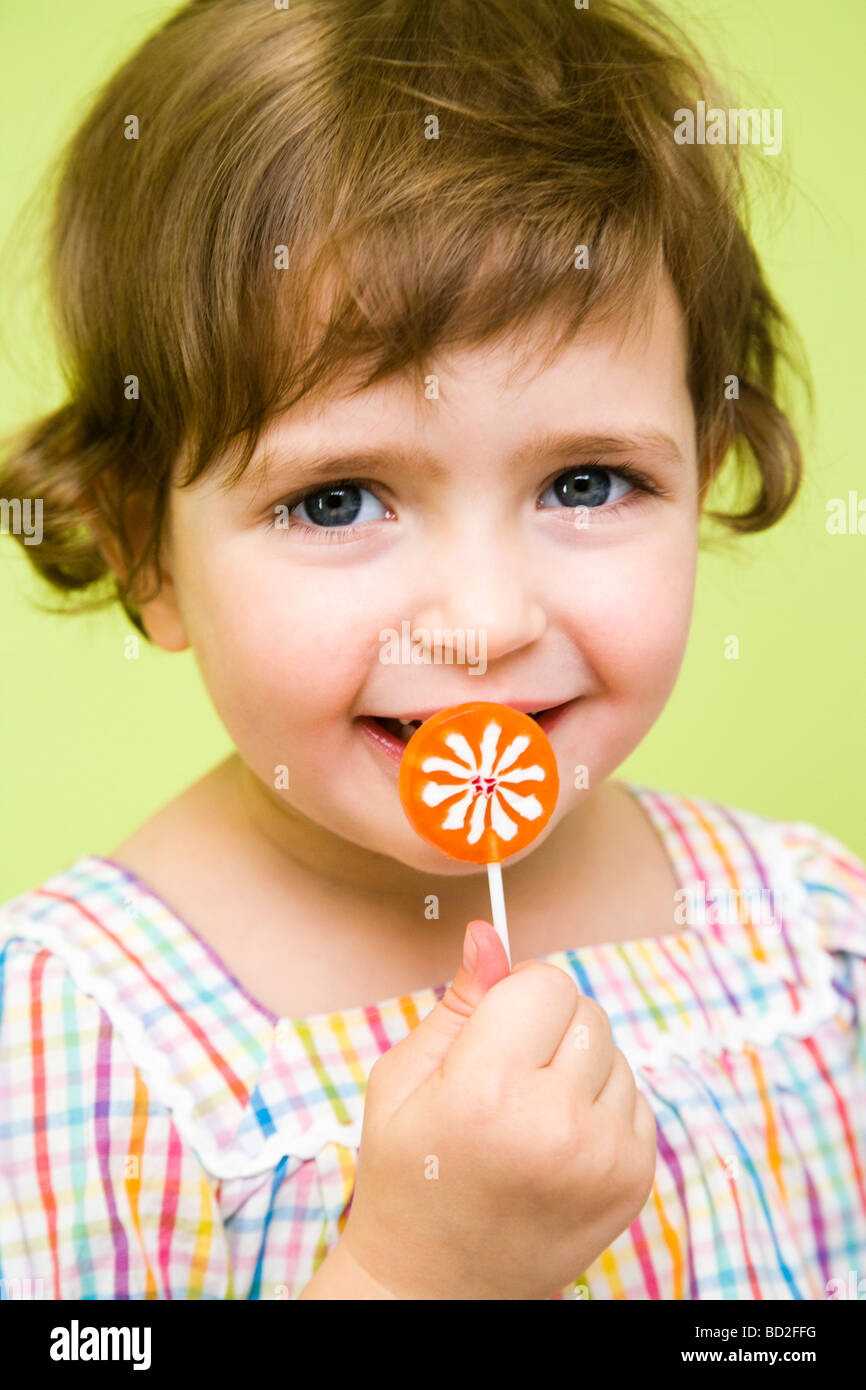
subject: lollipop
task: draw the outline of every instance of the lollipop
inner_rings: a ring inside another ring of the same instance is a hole
[[[491,702],[471,702],[440,711],[423,722],[408,741],[400,764],[399,789],[403,808],[416,833],[452,858],[487,865],[494,926],[511,964],[500,862],[528,846],[546,825],[556,806],[559,784],[555,755],[548,739],[534,719],[505,705]]]

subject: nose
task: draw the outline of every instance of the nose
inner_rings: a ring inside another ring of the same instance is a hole
[[[443,656],[447,654],[450,633],[466,633],[484,634],[488,664],[538,640],[547,628],[545,607],[537,595],[530,557],[522,553],[514,536],[496,528],[484,529],[476,525],[463,528],[458,535],[452,531],[434,557],[425,553],[421,592],[427,596],[412,617],[412,629],[429,631],[432,645],[437,628],[443,635]]]

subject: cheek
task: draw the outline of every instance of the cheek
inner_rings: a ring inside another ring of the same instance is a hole
[[[219,716],[233,736],[241,740],[252,731],[279,733],[307,725],[307,734],[333,711],[344,713],[362,674],[378,651],[378,626],[370,621],[369,601],[361,584],[347,585],[344,574],[325,574],[325,567],[292,567],[262,553],[261,545],[254,556],[236,552],[217,568],[211,563],[201,563],[185,585],[196,626],[191,638],[199,668]]]
[[[670,691],[685,653],[692,613],[698,543],[692,527],[648,534],[630,546],[614,547],[607,556],[593,555],[585,587],[577,589],[583,596],[582,636],[585,653],[605,685],[637,701],[655,701]]]

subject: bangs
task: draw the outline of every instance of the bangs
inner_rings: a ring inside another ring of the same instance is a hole
[[[268,49],[253,60],[258,72],[212,99],[205,122],[199,101],[187,100],[190,126],[165,131],[169,147],[160,152],[161,198],[136,229],[142,264],[136,279],[168,287],[184,281],[183,298],[167,293],[152,306],[177,352],[159,386],[168,395],[184,390],[164,411],[174,430],[158,447],[177,450],[176,428],[183,420],[187,484],[228,452],[235,463],[225,483],[232,487],[247,467],[265,423],[317,389],[363,389],[401,370],[423,374],[435,352],[513,334],[520,355],[520,333],[542,317],[552,328],[551,355],[591,316],[615,316],[631,309],[667,261],[683,301],[689,297],[687,248],[698,220],[703,275],[712,275],[726,240],[716,228],[726,203],[717,179],[694,177],[690,152],[672,146],[673,110],[697,80],[684,60],[653,48],[648,28],[641,39],[615,5],[573,17],[546,3],[520,8],[491,1],[480,15],[468,4],[398,5],[298,4],[292,46],[275,43],[272,17],[246,15],[247,49],[256,33]],[[304,99],[287,99],[297,80]]]
[[[234,468],[220,467],[226,488],[234,486],[246,470],[266,423],[314,392],[358,393],[400,372],[414,373],[420,391],[437,354],[508,338],[518,369],[537,356],[542,367],[567,345],[587,320],[630,322],[643,308],[664,267],[659,238],[648,219],[631,220],[622,208],[581,231],[586,240],[575,242],[574,219],[560,206],[556,236],[528,241],[524,222],[469,228],[455,208],[418,219],[408,234],[405,226],[386,228],[377,218],[344,243],[341,255],[323,254],[304,276],[311,291],[301,319],[296,293],[280,299],[261,285],[249,298],[263,306],[241,325],[241,334],[212,341],[197,393],[200,411],[187,402],[185,418],[212,422],[212,430],[195,441],[196,458],[181,485],[194,481],[218,453],[233,452]],[[574,263],[592,245],[592,260],[578,268]],[[230,408],[243,400],[249,402],[245,411]],[[248,288],[243,281],[237,285],[239,297]]]

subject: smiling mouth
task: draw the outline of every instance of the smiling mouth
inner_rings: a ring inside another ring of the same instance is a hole
[[[414,733],[420,726],[422,721],[417,719],[405,722],[397,718],[387,717],[369,716],[372,720],[403,743],[407,743]],[[561,705],[534,712],[527,712],[529,718],[533,718],[542,728],[544,717],[564,707]]]

